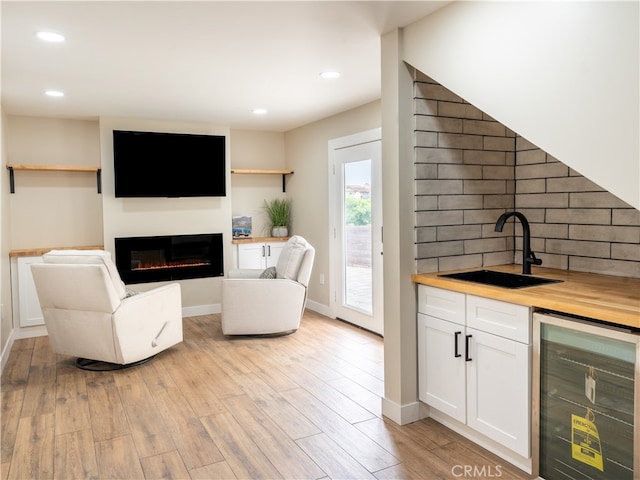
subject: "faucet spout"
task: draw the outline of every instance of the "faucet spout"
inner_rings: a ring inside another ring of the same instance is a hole
[[[521,212],[513,211],[502,214],[497,221],[495,227],[495,232],[502,232],[505,223],[507,219],[513,216],[519,219],[523,230],[523,258],[522,265],[523,263],[522,272],[524,274],[531,274],[531,264],[541,265],[543,260],[536,258],[535,253],[531,250],[530,239],[530,229],[529,222]]]

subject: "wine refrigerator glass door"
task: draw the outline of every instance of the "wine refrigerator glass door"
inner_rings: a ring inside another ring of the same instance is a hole
[[[632,480],[640,478],[640,447],[638,421],[640,381],[639,353],[640,337],[637,333],[602,326],[554,315],[535,313],[534,322],[538,344],[534,374],[538,375],[539,396],[538,423],[538,464],[540,477],[546,480],[566,479],[587,480]]]

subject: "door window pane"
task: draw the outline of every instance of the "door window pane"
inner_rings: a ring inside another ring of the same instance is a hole
[[[372,241],[371,218],[371,160],[356,161],[344,164],[344,221],[343,230],[345,234],[344,297],[346,305],[363,311],[372,315]]]

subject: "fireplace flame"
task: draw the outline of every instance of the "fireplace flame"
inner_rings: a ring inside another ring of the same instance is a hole
[[[131,269],[132,271],[151,270],[165,269],[180,268],[195,267],[210,266],[212,263],[205,261],[169,261],[171,262],[164,261],[156,263],[157,262],[144,262],[137,260],[139,261],[132,261]]]

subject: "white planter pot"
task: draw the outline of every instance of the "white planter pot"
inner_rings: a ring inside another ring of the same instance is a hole
[[[288,235],[288,228],[285,226],[282,226],[278,227],[272,227],[272,236],[275,237],[287,237]]]

